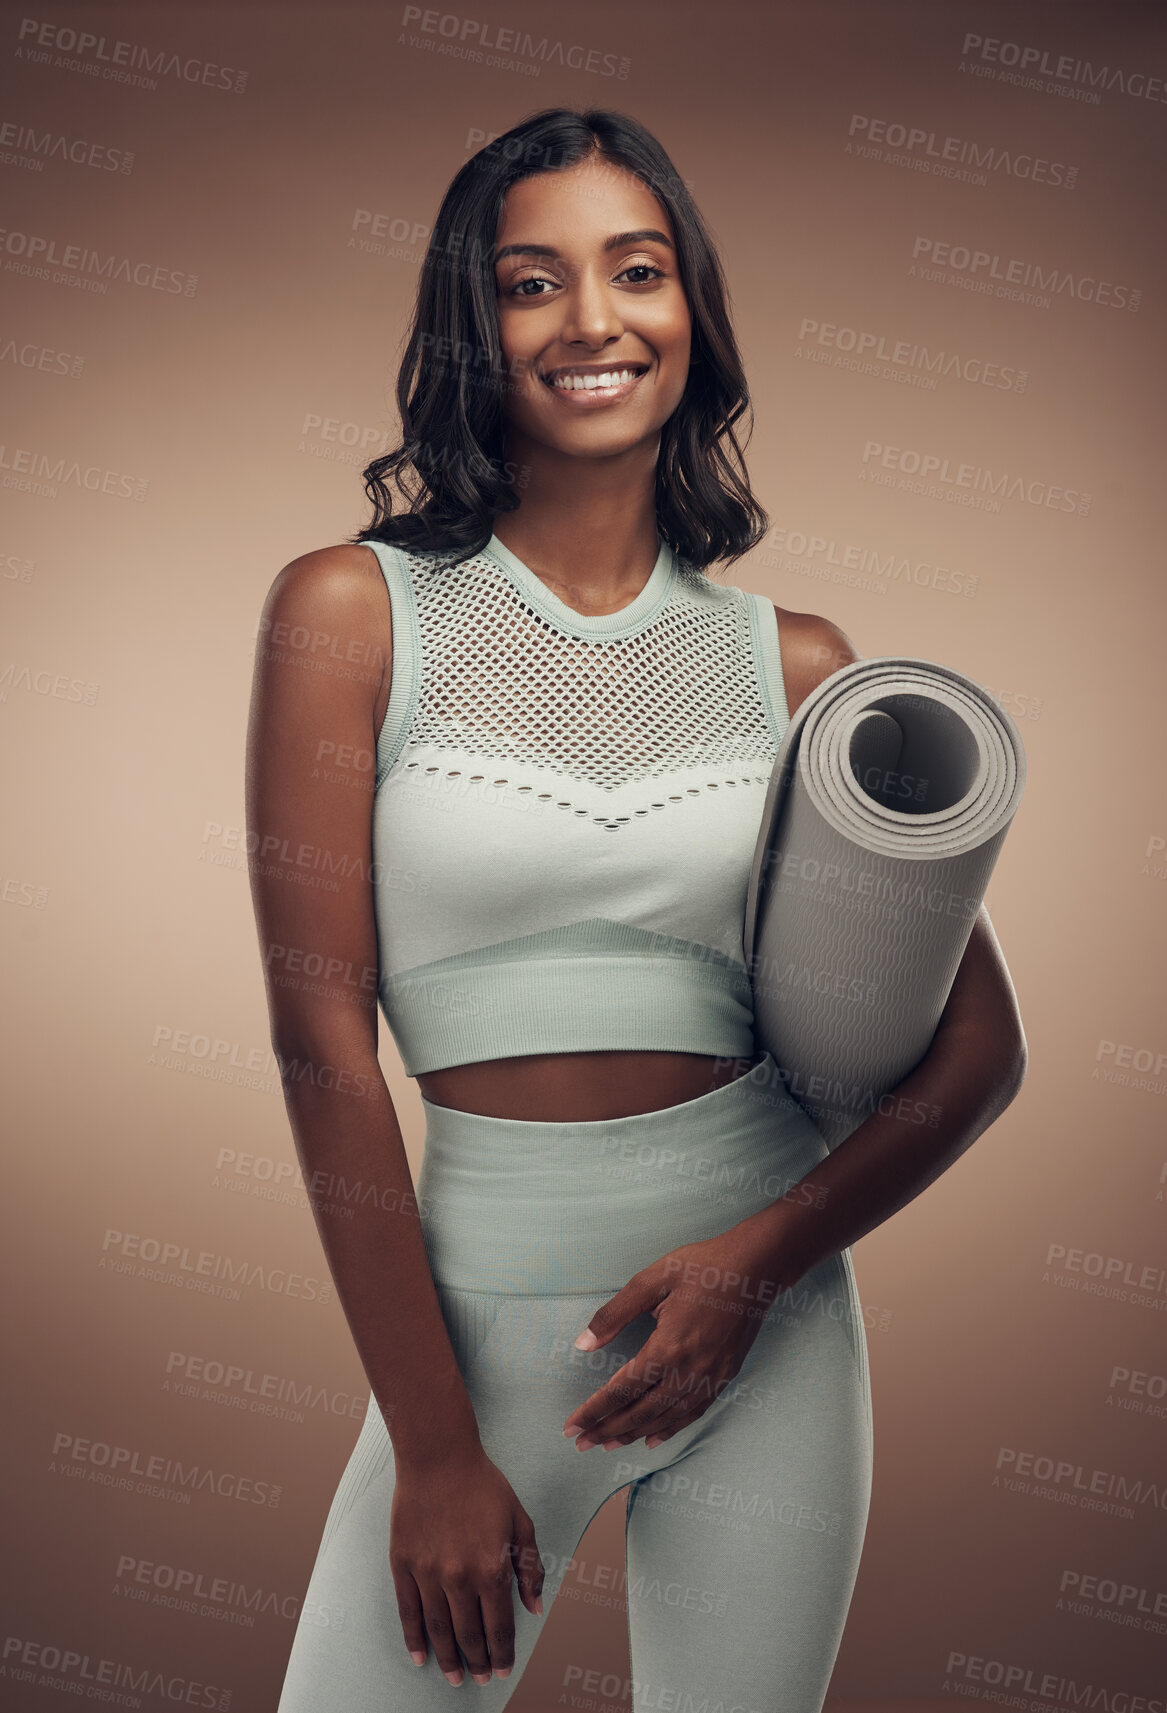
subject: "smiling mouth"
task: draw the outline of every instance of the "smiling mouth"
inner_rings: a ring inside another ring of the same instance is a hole
[[[613,394],[630,385],[647,372],[648,364],[629,363],[593,369],[568,367],[560,368],[542,376],[543,383],[556,393],[595,393]]]

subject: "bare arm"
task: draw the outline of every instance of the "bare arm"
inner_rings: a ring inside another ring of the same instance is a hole
[[[375,714],[392,662],[328,669],[345,657],[350,642],[385,636],[387,597],[369,550],[353,546],[308,553],[279,572],[266,601],[257,650],[247,755],[247,820],[256,854],[250,877],[268,997],[272,1044],[281,1062],[288,1115],[323,1246],[352,1335],[400,1460],[436,1460],[478,1435],[473,1412],[450,1346],[426,1257],[403,1137],[377,1058],[377,947],[370,873],[373,769],[336,767],[331,759],[346,746],[365,759],[375,750]],[[345,1200],[341,1182],[372,1187],[373,1193]]]
[[[396,1467],[391,1555],[405,1640],[418,1664],[426,1658],[422,1617],[444,1671],[462,1681],[455,1635],[476,1675],[508,1671],[513,1657],[510,1542],[523,1550],[517,1572],[524,1603],[538,1611],[542,1571],[529,1518],[481,1446],[473,1408],[453,1353],[430,1270],[400,1126],[377,1059],[378,952],[372,878],[372,826],[376,741],[391,687],[391,613],[388,592],[372,551],[354,544],[307,553],[281,569],[265,602],[256,657],[247,754],[247,822],[253,848],[252,893],[267,987],[272,1044],[281,1066],[286,1106],[322,1244],[361,1361],[392,1440]]]
[[[880,1107],[801,1180],[789,1200],[780,1199],[735,1228],[753,1280],[769,1279],[779,1291],[791,1286],[818,1262],[852,1244],[916,1197],[941,1174],[995,1121],[1019,1092],[1026,1071],[1027,1049],[1014,990],[987,913],[982,905],[930,1048],[917,1067],[880,1103]]]

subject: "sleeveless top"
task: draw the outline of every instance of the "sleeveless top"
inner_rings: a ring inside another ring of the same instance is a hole
[[[745,1057],[754,1053],[752,992],[743,951],[744,905],[764,798],[788,715],[773,605],[760,595],[712,582],[663,543],[645,587],[630,605],[601,617],[577,613],[494,536],[476,555],[405,550],[365,538],[381,566],[390,594],[393,654],[390,699],[378,738],[372,832],[380,1005],[409,1075],[494,1058],[603,1049],[658,1050]]]

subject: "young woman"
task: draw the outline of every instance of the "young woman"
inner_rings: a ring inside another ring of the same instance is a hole
[[[755,1044],[741,926],[765,788],[788,717],[823,676],[858,657],[842,630],[706,575],[760,541],[767,518],[750,493],[733,427],[749,406],[717,257],[692,200],[656,139],[625,115],[553,109],[534,115],[475,155],[452,181],[435,222],[398,386],[403,445],[365,472],[377,515],[359,539],[299,556],[276,576],[264,610],[249,741],[250,829],[284,858],[255,865],[254,898],[291,1123],[329,1264],[372,1390],[369,1412],[328,1516],[284,1684],[279,1713],[420,1713],[443,1706],[468,1673],[489,1709],[505,1707],[589,1520],[614,1492],[627,1487],[627,1595],[635,1707],[814,1711],[823,1703],[858,1568],[870,1493],[872,1446],[867,1354],[848,1246],[921,1192],[995,1119],[1021,1085],[1026,1049],[1009,976],[982,911],[931,1049],[900,1090],[941,1109],[936,1129],[876,1114],[831,1153]],[[416,1193],[377,1055],[377,1002],[424,1097],[425,1155]],[[588,1706],[586,1658],[564,1676]]]

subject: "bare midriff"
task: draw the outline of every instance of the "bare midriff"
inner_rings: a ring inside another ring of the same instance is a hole
[[[616,1050],[522,1056],[450,1067],[418,1074],[416,1080],[423,1096],[430,1103],[484,1116],[544,1122],[564,1122],[614,1119],[655,1111],[696,1099],[745,1074],[759,1058],[734,1058],[666,1051]]]

